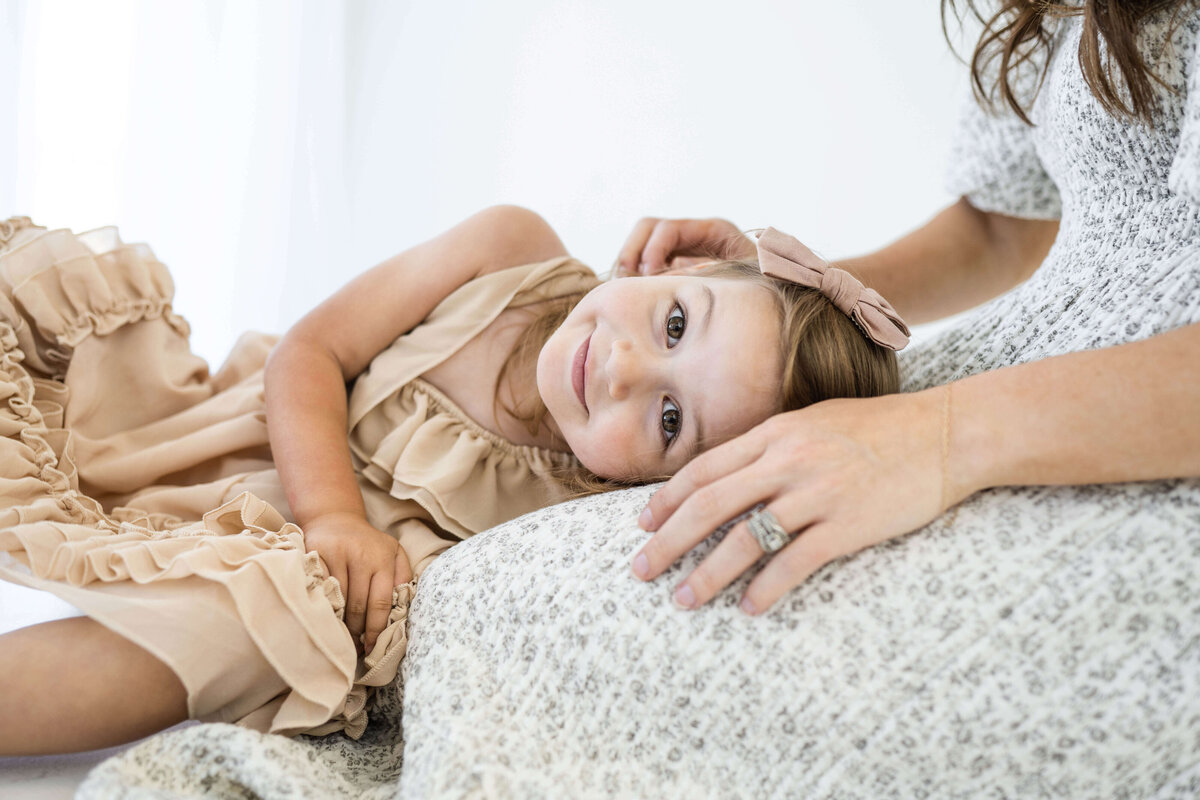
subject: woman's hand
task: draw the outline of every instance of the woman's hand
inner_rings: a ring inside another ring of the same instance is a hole
[[[619,254],[614,270],[614,277],[656,274],[672,268],[684,267],[707,261],[755,258],[757,252],[755,243],[747,237],[731,222],[721,219],[675,219],[643,218],[635,226]]]
[[[747,613],[761,613],[829,561],[921,527],[968,494],[944,476],[949,389],[941,387],[925,392],[864,399],[832,400],[774,417],[744,435],[707,452],[691,462],[653,496],[639,523],[656,532],[632,562],[635,575],[651,580],[724,523],[761,502],[793,537],[752,580],[741,605]],[[761,558],[764,552],[742,520],[726,536],[716,548],[675,590],[675,602],[691,608],[701,606]]]
[[[331,576],[338,580],[346,599],[345,623],[356,644],[369,653],[386,624],[392,605],[393,587],[411,581],[412,574],[406,553],[394,538],[374,528],[359,515],[347,512],[335,512],[315,518],[303,526],[307,551],[317,551]]]

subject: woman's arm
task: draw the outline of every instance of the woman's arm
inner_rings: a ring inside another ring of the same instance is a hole
[[[1200,327],[1199,323],[1141,341],[1105,349],[1072,353],[990,372],[957,381],[953,390],[953,422],[948,472],[960,495],[995,486],[1043,484],[1084,484],[1200,476]]]
[[[855,273],[864,283],[880,292],[909,324],[932,321],[977,305],[1007,291],[1029,277],[1043,261],[1058,231],[1058,222],[1015,218],[978,210],[963,198],[911,233],[875,253],[851,259],[838,259],[837,265]],[[653,274],[671,267],[676,259],[700,256],[711,258],[755,258],[755,243],[730,222],[722,219],[668,219],[646,218],[635,224],[617,259],[617,274]]]
[[[362,497],[353,470],[347,438],[347,384],[396,338],[419,324],[443,298],[468,281],[495,270],[566,254],[553,230],[535,213],[515,207],[497,207],[483,211],[436,238],[389,259],[357,277],[295,324],[272,352],[265,371],[268,428],[273,454],[294,517],[304,530],[307,548],[317,550],[347,596],[346,624],[356,638],[365,630],[368,651],[387,621],[393,586],[411,579],[408,562],[395,540],[367,525]]]
[[[979,210],[962,198],[916,230],[877,252],[862,257],[838,260],[837,265],[852,272],[886,298],[908,323],[917,324],[934,320],[971,308],[1004,293],[1030,277],[1045,258],[1057,234],[1059,222],[1016,218]]]
[[[1143,341],[1100,350],[1074,353],[990,372],[922,392],[867,399],[829,401],[773,418],[746,435],[701,455],[653,496],[642,521],[655,534],[633,561],[635,575],[652,579],[723,522],[762,501],[789,531],[800,533],[754,578],[743,598],[752,614],[762,611],[829,561],[919,528],[968,495],[990,486],[1114,482],[1200,475],[1200,323]],[[741,522],[678,588],[684,606],[701,605],[757,561],[763,552]]]

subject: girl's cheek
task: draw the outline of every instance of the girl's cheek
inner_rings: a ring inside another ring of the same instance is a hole
[[[597,448],[604,453],[606,462],[610,464],[614,474],[623,473],[627,474],[638,467],[636,456],[654,447],[655,443],[645,441],[644,430],[637,425],[639,421],[626,417],[620,417],[607,420],[605,425],[598,429],[594,441]]]

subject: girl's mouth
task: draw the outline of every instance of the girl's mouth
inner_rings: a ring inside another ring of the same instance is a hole
[[[573,360],[572,379],[573,387],[578,398],[585,411],[590,415],[585,396],[586,376],[586,362],[590,344],[591,335],[589,335],[577,350]]]

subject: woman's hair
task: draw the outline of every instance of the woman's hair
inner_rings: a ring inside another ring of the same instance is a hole
[[[1081,15],[1083,19],[1078,61],[1089,88],[1108,114],[1151,123],[1160,106],[1154,84],[1167,85],[1153,72],[1138,49],[1137,36],[1144,18],[1156,12],[1174,9],[1167,39],[1189,9],[1197,6],[1197,0],[1084,0],[1080,5],[1044,0],[1000,0],[997,11],[987,20],[977,7],[975,0],[965,0],[966,7],[984,27],[970,62],[973,91],[978,101],[994,109],[1000,99],[1026,123],[1031,124],[1022,103],[1032,104],[1034,96],[1020,97],[1014,86],[1019,69],[1026,64],[1040,64],[1036,85],[1039,89],[1048,68],[1052,36],[1046,21]],[[949,7],[961,25],[963,18],[958,0],[941,0],[943,31],[950,42],[946,21]],[[1101,38],[1108,53],[1102,56]]]
[[[818,290],[765,276],[754,262],[723,261],[704,265],[688,273],[700,277],[753,281],[771,294],[780,318],[779,358],[782,362],[782,390],[777,412],[795,410],[827,399],[874,396],[899,392],[899,372],[895,352],[869,341],[852,320]],[[495,403],[536,433],[547,412],[540,400],[531,412],[519,413],[499,399],[499,388],[514,366],[535,361],[542,346],[564,321],[583,295],[572,295],[547,302],[515,344],[500,370]],[[635,480],[601,478],[579,466],[558,471],[554,476],[574,497],[662,480],[670,476],[648,476]]]

